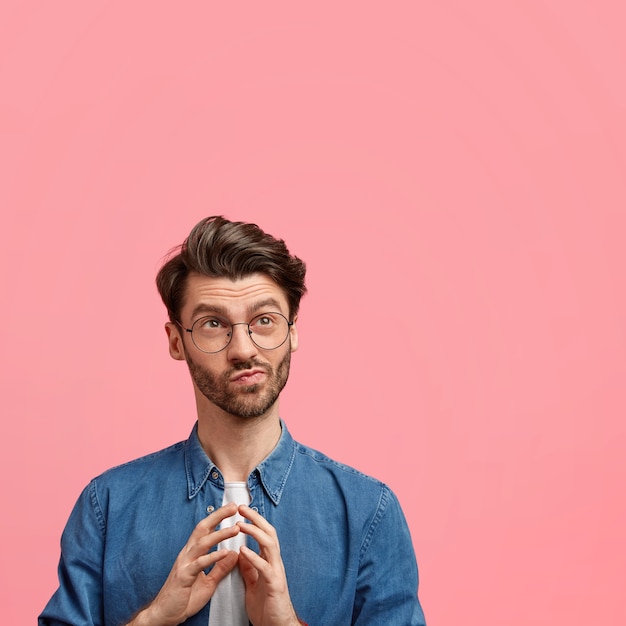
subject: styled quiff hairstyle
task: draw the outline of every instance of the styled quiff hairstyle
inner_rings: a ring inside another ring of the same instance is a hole
[[[170,257],[161,268],[156,278],[156,284],[171,321],[177,323],[183,305],[188,275],[192,272],[216,278],[240,279],[254,273],[266,274],[284,291],[288,302],[290,319],[294,318],[298,311],[301,297],[306,293],[305,279],[306,267],[304,262],[290,254],[283,240],[277,239],[261,230],[256,224],[230,221],[221,216],[212,216],[204,219],[193,228],[185,241],[170,252]]]

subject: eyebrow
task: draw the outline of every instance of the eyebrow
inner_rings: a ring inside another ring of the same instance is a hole
[[[193,309],[191,317],[194,321],[197,317],[200,313],[213,313],[224,317],[228,317],[228,308],[218,304],[200,303]],[[258,301],[248,306],[248,314],[252,315],[262,309],[266,309],[266,307],[274,307],[277,312],[281,312],[280,302],[273,298],[267,298],[260,301]]]

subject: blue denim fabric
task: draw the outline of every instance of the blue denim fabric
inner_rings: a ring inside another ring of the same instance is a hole
[[[311,626],[417,626],[426,623],[417,597],[418,573],[409,531],[396,497],[387,486],[294,441],[282,423],[282,436],[276,448],[248,477],[252,505],[277,529],[292,602],[299,616]],[[75,506],[63,534],[59,570],[60,585],[39,618],[39,625],[122,626],[160,590],[180,549],[184,546],[195,525],[207,514],[207,508],[222,505],[223,479],[220,471],[207,456],[198,439],[196,425],[187,441],[105,472],[86,487]],[[190,626],[207,626],[210,605],[184,623]],[[255,541],[249,547],[258,551]]]

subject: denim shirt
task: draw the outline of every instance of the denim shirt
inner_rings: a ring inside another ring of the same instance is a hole
[[[311,626],[415,626],[426,623],[417,597],[418,573],[408,527],[396,497],[386,485],[294,441],[282,422],[282,435],[275,449],[248,476],[251,505],[277,529],[291,599],[298,616]],[[77,501],[62,536],[58,588],[39,618],[39,626],[49,625],[96,626],[121,626],[157,595],[182,547],[198,522],[222,503],[224,481],[221,472],[208,457],[198,440],[196,424],[188,440],[113,469],[92,480]],[[189,626],[207,626],[210,604],[183,623]],[[258,544],[249,538],[249,547],[258,552]]]

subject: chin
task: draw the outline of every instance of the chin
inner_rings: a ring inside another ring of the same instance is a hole
[[[236,410],[228,411],[230,414],[243,420],[248,420],[258,418],[263,416],[270,410],[272,405],[268,407],[241,407]]]
[[[260,417],[266,414],[275,405],[277,398],[268,398],[250,397],[257,386],[252,386],[245,390],[241,390],[240,396],[219,399],[206,396],[209,401],[217,406],[225,412],[235,417],[243,419],[251,419]]]

